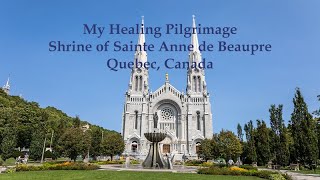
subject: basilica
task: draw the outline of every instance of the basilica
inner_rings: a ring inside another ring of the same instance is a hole
[[[149,73],[147,68],[136,68],[135,65],[132,69],[128,89],[125,95],[125,101],[123,109],[122,124],[122,135],[125,142],[125,149],[124,154],[136,157],[140,159],[144,159],[148,153],[150,142],[145,138],[144,133],[151,132],[163,132],[167,134],[166,138],[160,143],[160,152],[164,154],[168,153],[173,154],[176,160],[181,160],[183,156],[190,159],[197,158],[201,142],[204,138],[212,138],[213,133],[212,118],[210,99],[205,78],[205,73],[203,68],[188,68],[186,74],[187,78],[186,87],[186,92],[180,92],[170,83],[168,73],[164,79],[164,84],[152,93],[149,88]],[[190,64],[202,62],[201,53],[199,49],[199,45],[197,33],[196,32],[191,35],[191,44],[195,47],[189,53],[189,60]],[[142,49],[135,52],[134,59],[142,63],[147,62],[147,52]],[[144,28],[144,21],[142,18],[141,28],[138,40],[138,44],[144,44],[145,40]],[[192,27],[196,27],[195,19],[193,16],[193,22]]]

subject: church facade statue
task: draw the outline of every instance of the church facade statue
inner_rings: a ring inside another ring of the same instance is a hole
[[[154,122],[154,128],[157,128],[158,122],[158,116],[156,111],[153,118]]]

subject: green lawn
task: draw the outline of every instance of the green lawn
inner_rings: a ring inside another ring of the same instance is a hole
[[[123,179],[132,180],[130,179],[137,180],[168,180],[166,179],[183,180],[260,180],[260,178],[254,177],[232,176],[219,176],[207,175],[179,173],[152,172],[140,172],[118,171],[106,171],[108,170],[100,171],[60,171],[42,171],[18,172],[10,174],[0,174],[0,179],[3,180],[28,180],[47,179],[45,180],[52,179],[101,179],[116,180]]]

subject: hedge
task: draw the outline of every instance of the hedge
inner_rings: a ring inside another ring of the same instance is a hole
[[[79,163],[69,162],[64,162],[66,163],[56,164],[45,164],[40,166],[36,166],[30,165],[32,166],[24,165],[17,165],[16,167],[16,171],[33,171],[52,170],[94,170],[99,168],[99,166],[94,164]]]

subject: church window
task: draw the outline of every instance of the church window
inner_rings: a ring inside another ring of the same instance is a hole
[[[135,76],[135,91],[138,91],[138,76]]]
[[[197,130],[200,130],[200,113],[201,112],[197,111]]]
[[[202,77],[198,76],[198,91],[201,92],[201,78]]]
[[[140,76],[139,83],[139,91],[142,91],[142,84],[143,80],[142,82],[142,76]]]
[[[196,80],[197,82],[196,76],[193,76],[193,84],[194,82],[193,87],[195,93],[197,91],[197,87],[196,89],[197,85],[197,84]]]
[[[167,121],[172,121],[173,119],[173,115],[174,113],[172,109],[168,107],[166,107],[162,109],[161,112],[162,120]]]
[[[135,129],[137,129],[138,125],[138,111],[135,111]]]

